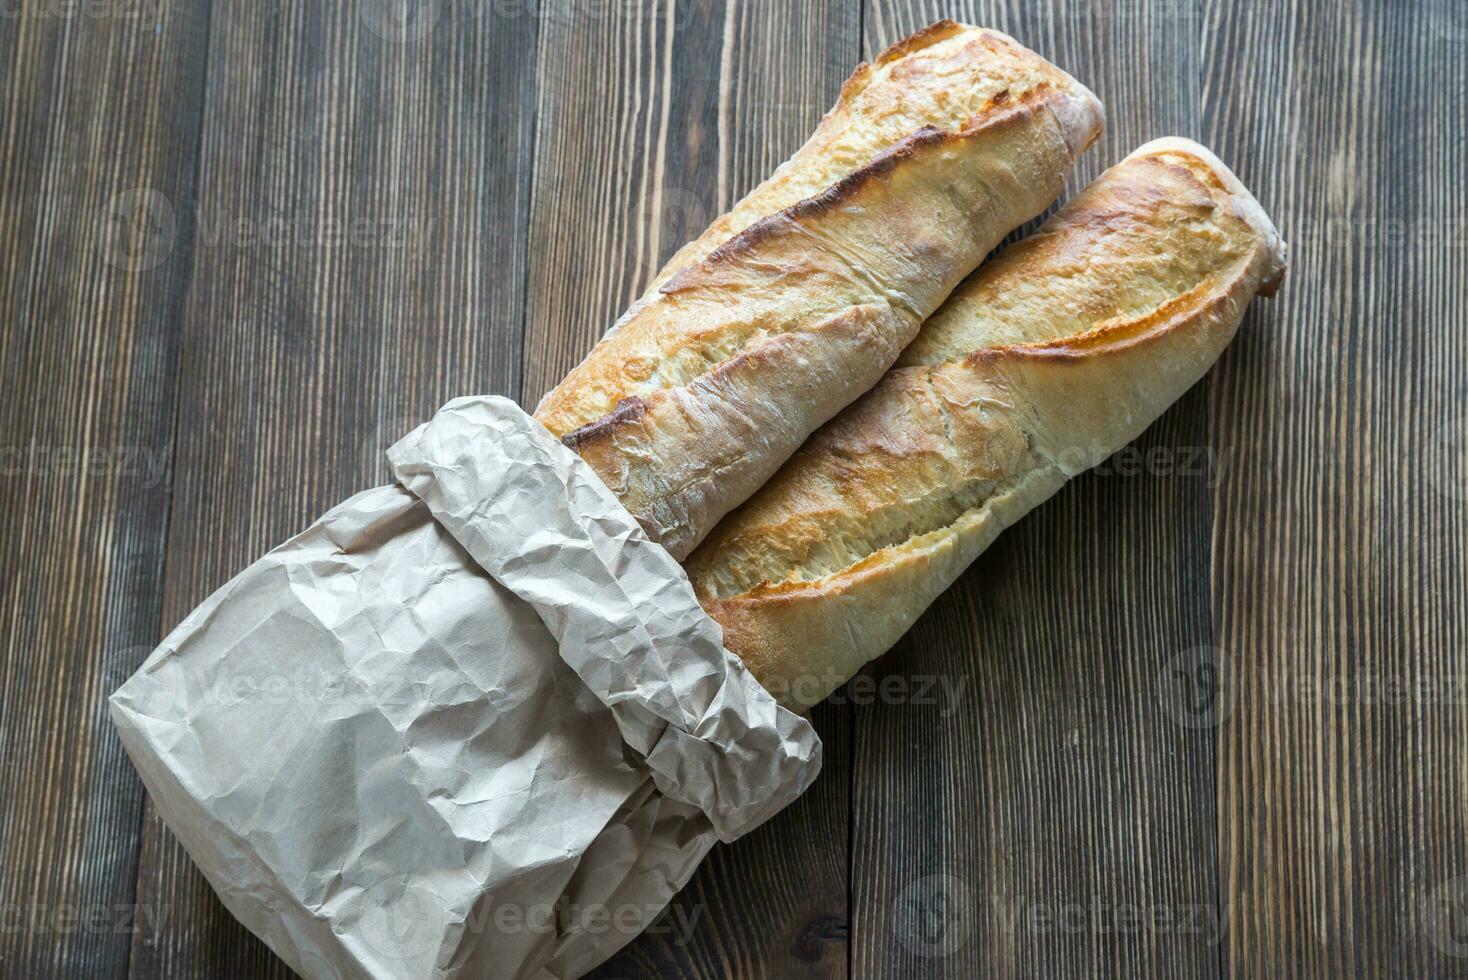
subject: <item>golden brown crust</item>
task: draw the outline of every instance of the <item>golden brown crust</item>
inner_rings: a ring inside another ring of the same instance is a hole
[[[1035,234],[989,262],[953,295],[879,384],[818,433],[748,504],[725,520],[686,565],[701,601],[726,630],[726,642],[777,696],[793,707],[808,706],[889,646],[994,537],[1076,473],[1098,462],[1132,439],[1204,373],[1231,337],[1249,300],[1284,274],[1284,247],[1256,202],[1220,162],[1196,144],[1172,140],[1146,146],[1107,173]]]
[[[875,382],[947,294],[1009,230],[1043,210],[1058,193],[1075,156],[1100,132],[1099,103],[1073,80],[1000,34],[941,24],[862,72],[797,157],[682,252],[593,352],[537,409],[535,417],[584,456],[654,537],[678,557],[685,556],[715,522],[762,483],[814,429]]]
[[[709,272],[728,261],[755,251],[759,244],[777,236],[787,224],[814,221],[826,214],[859,202],[862,191],[875,181],[888,175],[899,165],[917,160],[939,143],[953,142],[973,136],[981,128],[977,125],[965,130],[952,132],[924,126],[859,169],[843,177],[823,192],[795,203],[775,214],[757,221],[718,247],[700,262],[685,266],[659,286],[658,293],[669,294],[680,292],[703,281]],[[1018,114],[1012,112],[982,125],[996,125],[1015,120]]]
[[[942,19],[916,31],[912,34],[892,44],[877,56],[874,63],[880,67],[905,57],[960,34],[969,29],[950,19]]]
[[[953,131],[978,122],[984,107],[992,104],[1002,92],[1016,98],[1041,85],[1076,94],[1079,117],[1069,121],[1076,137],[1090,143],[1100,135],[1100,104],[1088,90],[1050,63],[1001,32],[941,21],[886,49],[875,66],[862,63],[844,84],[838,100],[811,138],[763,183],[674,256],[654,280],[654,286],[683,266],[702,258],[755,221],[815,195],[926,125]]]

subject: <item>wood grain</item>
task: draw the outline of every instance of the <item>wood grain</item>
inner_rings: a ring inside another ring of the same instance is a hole
[[[1211,641],[1208,599],[1210,501],[1207,474],[1184,465],[1208,441],[1206,392],[1194,389],[1141,439],[1139,447],[1167,464],[1083,476],[1003,536],[872,672],[896,693],[857,710],[853,838],[853,976],[998,977],[1215,976],[1220,968],[1217,938],[1194,931],[1216,917],[1212,733],[1175,722],[1157,692],[1170,660]],[[1107,105],[1108,133],[1077,170],[1075,188],[1149,138],[1198,131],[1198,19],[1190,3],[985,3],[955,6],[873,0],[866,19],[869,54],[943,13],[1010,33],[1092,87]]]
[[[1295,248],[1280,297],[1255,306],[1220,365],[1121,460],[1079,480],[1005,536],[888,657],[814,713],[828,759],[816,788],[765,828],[710,855],[659,931],[633,939],[596,977],[1468,976],[1468,774],[1457,750],[1468,735],[1468,290],[1467,7],[1454,0],[1395,5],[1293,0],[769,0],[357,0],[344,4],[24,3],[0,10],[0,517],[0,977],[286,977],[284,965],[228,916],[152,810],[105,717],[104,699],[174,623],[237,570],[350,493],[386,480],[382,449],[452,395],[493,391],[532,403],[578,361],[663,260],[800,145],[859,58],[942,15],[1001,28],[1073,72],[1107,102],[1109,133],[1078,167],[1072,190],[1146,139],[1175,132],[1206,141],[1253,187]]]
[[[1240,975],[1468,976],[1468,808],[1461,751],[1468,710],[1463,657],[1468,597],[1468,321],[1464,272],[1468,233],[1468,171],[1462,106],[1468,89],[1468,8],[1445,5],[1364,7],[1266,2],[1241,18],[1210,4],[1203,108],[1208,138],[1268,200],[1294,250],[1285,299],[1263,313],[1215,375],[1210,401],[1214,446],[1236,458],[1217,492],[1212,589],[1218,640],[1238,678],[1236,706],[1219,731],[1218,838],[1225,902],[1232,911],[1227,966]]]
[[[11,977],[125,975],[134,922],[167,912],[139,907],[134,895],[138,820],[145,797],[106,716],[104,697],[135,669],[157,639],[160,608],[158,593],[169,503],[181,300],[189,278],[191,221],[207,10],[165,3],[130,18],[102,9],[69,15],[48,5],[7,5],[0,27],[0,367],[0,667],[0,954],[0,973]]]
[[[393,19],[374,5],[220,5],[213,16],[201,151],[194,283],[187,302],[180,368],[178,463],[170,522],[163,619],[170,626],[238,570],[351,493],[386,480],[381,451],[453,395],[477,392],[514,393],[522,300],[529,155],[529,104],[503,98],[532,84],[537,21],[531,12],[502,18],[475,4],[428,6],[425,21]],[[132,949],[132,975],[147,977],[286,976],[286,968],[226,912],[150,808],[144,827],[138,894],[172,912],[159,929],[140,932]]]

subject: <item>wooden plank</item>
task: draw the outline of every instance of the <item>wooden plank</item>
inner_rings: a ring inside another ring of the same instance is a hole
[[[667,258],[774,169],[808,137],[858,59],[859,11],[855,3],[617,2],[592,16],[584,5],[570,0],[547,7],[541,44],[523,403],[529,406],[573,367]],[[829,705],[814,715],[826,744],[825,771],[811,792],[777,820],[730,847],[718,848],[676,902],[661,929],[641,937],[594,975],[601,977],[637,976],[722,977],[847,976],[847,710]]]
[[[1468,165],[1462,104],[1468,92],[1468,8],[1451,0],[1418,5],[1318,4],[1265,0],[1244,18],[1225,3],[1209,4],[1203,105],[1209,138],[1263,196],[1293,248],[1292,267],[1279,301],[1259,313],[1217,375],[1211,397],[1214,447],[1237,458],[1219,487],[1213,569],[1218,644],[1233,659],[1238,701],[1219,733],[1219,843],[1225,901],[1233,911],[1227,949],[1229,970],[1240,975],[1347,975],[1460,976],[1468,969],[1468,800],[1461,754],[1468,716],[1463,657],[1468,631],[1468,284]]]
[[[136,667],[156,638],[171,468],[179,310],[188,278],[207,5],[163,2],[125,16],[112,9],[83,13],[46,4],[9,4],[0,20],[0,316],[0,608],[0,838],[0,973],[15,977],[125,975],[134,923],[168,912],[156,906],[139,909],[134,892],[143,791],[106,716],[105,697]]]
[[[483,392],[516,393],[528,187],[530,116],[537,20],[532,5],[492,7],[467,2],[424,5],[395,20],[393,4],[222,5],[213,16],[200,168],[199,231],[181,362],[178,465],[169,538],[164,621],[170,627],[235,572],[349,494],[387,479],[381,449],[451,396]],[[171,911],[161,928],[140,932],[131,950],[134,977],[285,976],[285,967],[228,915],[150,808],[144,828],[139,895]]]
[[[1468,167],[1461,154],[1468,26],[1453,0],[1369,10],[1288,0],[1063,4],[869,1],[861,23],[851,4],[565,3],[543,12],[525,3],[423,5],[427,20],[384,20],[390,6],[220,7],[128,4],[130,16],[27,6],[0,18],[0,291],[1,463],[0,615],[7,697],[0,698],[0,972],[20,976],[286,976],[283,966],[227,916],[151,811],[135,840],[144,796],[106,721],[102,702],[166,629],[233,572],[347,493],[385,479],[380,448],[451,394],[496,390],[533,400],[574,363],[660,261],[800,143],[857,57],[943,14],[1006,29],[1091,83],[1109,104],[1111,133],[1079,170],[1085,179],[1141,141],[1169,131],[1204,137],[1257,191],[1294,245],[1294,269],[1278,301],[1257,305],[1219,369],[1141,442],[1166,461],[1145,474],[1088,476],[1011,532],[870,676],[900,686],[881,694],[856,684],[815,714],[829,751],[826,775],[788,814],[709,860],[659,932],[639,938],[598,976],[1451,975],[1464,972],[1468,804],[1454,747],[1468,730],[1463,668],[1468,492],[1468,286],[1463,282]],[[1223,682],[1213,716],[1178,713],[1172,682]]]
[[[1134,469],[1132,456],[1077,480],[1000,539],[871,674],[890,691],[857,710],[855,745],[852,976],[952,977],[1213,976],[1219,971],[1214,845],[1212,732],[1175,719],[1161,692],[1175,658],[1212,641],[1208,601],[1210,472],[1195,456],[1208,442],[1206,393],[1200,385],[1136,444],[1154,462]],[[1081,3],[988,2],[957,4],[870,0],[865,21],[868,54],[942,15],[1009,32],[1092,87],[1107,105],[1108,133],[1079,167],[1074,189],[1147,139],[1197,130],[1196,54],[1201,23],[1191,2]]]

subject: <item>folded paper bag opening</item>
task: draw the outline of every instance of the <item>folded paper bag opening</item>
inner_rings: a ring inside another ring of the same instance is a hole
[[[585,463],[507,399],[456,399],[389,451],[396,484],[359,493],[247,568],[198,607],[110,699],[114,722],[159,811],[231,912],[305,977],[576,977],[595,966],[656,918],[717,840],[732,840],[772,816],[802,792],[818,773],[822,745],[807,721],[778,706],[722,644],[720,628],[703,613],[681,568],[636,522]]]

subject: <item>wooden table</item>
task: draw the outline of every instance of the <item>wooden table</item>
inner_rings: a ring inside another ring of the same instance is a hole
[[[1106,100],[1110,127],[1072,187],[1150,137],[1178,133],[1207,142],[1254,188],[1293,246],[1293,269],[1277,299],[1255,305],[1223,361],[1126,455],[1072,485],[1005,536],[858,686],[814,712],[828,759],[818,786],[772,824],[714,854],[677,902],[675,926],[634,941],[598,977],[1468,976],[1468,548],[1468,4],[1204,0],[936,3],[887,0],[496,0],[425,2],[9,0],[0,19],[0,444],[3,448],[0,757],[0,976],[269,977],[289,972],[226,913],[152,809],[106,718],[102,701],[189,610],[242,566],[354,491],[386,481],[382,448],[453,395],[501,392],[530,405],[582,355],[662,261],[796,148],[858,60],[941,14],[1006,30],[1086,81]]]

